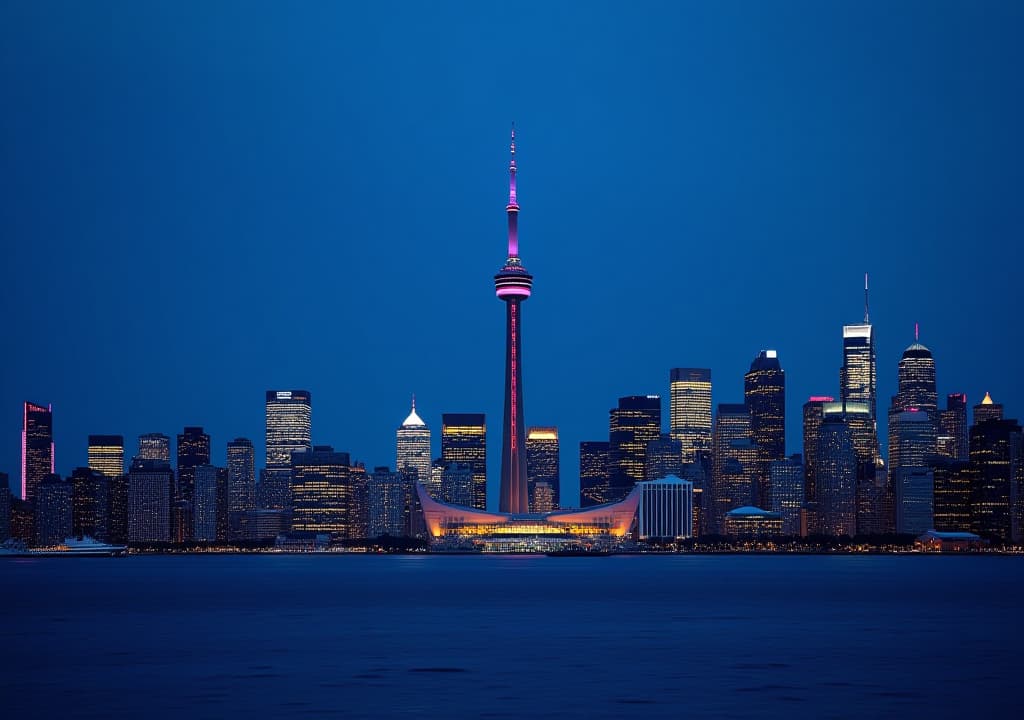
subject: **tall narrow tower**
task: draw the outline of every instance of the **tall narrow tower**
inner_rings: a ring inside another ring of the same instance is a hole
[[[508,227],[508,257],[506,263],[494,277],[497,297],[506,303],[506,359],[505,394],[499,511],[512,513],[527,513],[529,509],[523,407],[521,332],[521,303],[531,295],[532,277],[523,266],[519,257],[518,246],[517,221],[519,208],[516,195],[515,135],[512,127],[509,190],[509,199],[507,207]]]

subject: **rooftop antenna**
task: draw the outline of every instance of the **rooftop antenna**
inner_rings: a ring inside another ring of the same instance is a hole
[[[868,273],[865,273],[864,296],[864,323],[869,325],[869,313],[868,290]]]
[[[919,342],[919,323],[915,322],[915,343]]]

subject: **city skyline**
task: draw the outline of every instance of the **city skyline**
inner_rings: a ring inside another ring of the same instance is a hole
[[[667,417],[670,367],[702,367],[714,370],[713,405],[740,402],[750,357],[775,348],[787,375],[787,454],[799,451],[800,405],[811,395],[836,396],[842,325],[860,322],[860,276],[870,271],[880,440],[901,354],[912,342],[915,322],[936,360],[938,394],[965,392],[972,408],[987,392],[1019,417],[1024,394],[1013,363],[1023,344],[1012,270],[1021,223],[1016,207],[1020,79],[1000,68],[1019,66],[1012,22],[994,24],[976,9],[959,8],[919,27],[913,54],[900,39],[926,8],[910,5],[888,12],[818,7],[793,20],[769,8],[751,8],[758,34],[709,9],[660,9],[657,21],[595,7],[575,57],[566,56],[537,8],[524,6],[513,19],[486,9],[438,8],[422,20],[454,43],[434,43],[407,29],[396,35],[422,69],[361,43],[353,30],[373,18],[342,22],[335,9],[301,10],[304,43],[275,45],[269,88],[290,100],[267,110],[259,73],[226,49],[191,58],[177,34],[226,31],[237,19],[229,8],[211,9],[201,25],[141,13],[116,29],[103,26],[84,9],[67,9],[89,31],[70,40],[31,8],[0,26],[7,47],[55,84],[53,93],[30,84],[31,73],[7,72],[14,112],[0,120],[9,173],[3,226],[11,242],[1,276],[11,340],[0,379],[0,468],[17,484],[22,401],[53,405],[57,472],[87,464],[87,435],[116,432],[131,448],[137,435],[200,426],[212,437],[212,462],[223,466],[227,440],[249,437],[263,466],[261,393],[270,388],[305,387],[315,395],[313,442],[331,445],[374,468],[394,458],[394,432],[414,391],[437,443],[442,412],[483,412],[490,421],[489,477],[498,477],[503,332],[488,282],[504,229],[494,210],[504,199],[505,138],[510,119],[521,133],[531,268],[544,279],[544,293],[531,301],[525,386],[531,388],[526,424],[560,427],[564,497],[573,496],[578,442],[606,437],[607,410],[622,396],[658,393]],[[306,48],[324,53],[326,67],[348,67],[339,52],[366,52],[379,75],[372,82],[346,69],[347,95]],[[606,56],[620,29],[650,40],[631,59]],[[482,99],[477,107],[445,103],[466,85]],[[126,93],[140,112],[131,119],[111,111]],[[842,26],[848,33],[827,44],[814,30]],[[379,109],[363,120],[349,112],[350,102]],[[514,60],[498,50],[514,37],[523,50]],[[555,68],[580,76],[564,93]],[[826,102],[820,72],[841,91]],[[153,83],[135,83],[132,67],[152,73]],[[742,109],[762,97],[756,124]],[[447,31],[436,25],[448,12],[460,17]],[[548,11],[566,22],[580,19],[563,8]],[[249,154],[253,136],[268,140],[260,153]],[[250,18],[265,33],[276,18]],[[461,63],[462,50],[478,55],[480,63]],[[800,51],[776,52],[792,38]]]

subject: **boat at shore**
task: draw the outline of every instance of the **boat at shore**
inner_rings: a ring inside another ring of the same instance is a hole
[[[128,546],[105,543],[87,536],[82,538],[67,538],[63,543],[53,546],[28,549],[23,541],[15,540],[9,540],[0,547],[0,557],[109,557],[126,555]]]

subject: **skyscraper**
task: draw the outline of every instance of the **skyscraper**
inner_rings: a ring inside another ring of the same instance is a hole
[[[532,427],[527,430],[526,441],[526,450],[530,512],[539,512],[559,508],[559,495],[560,473],[558,427]],[[543,504],[537,502],[536,489],[539,482],[548,489],[541,494],[550,495],[550,501],[547,497]],[[540,510],[541,505],[547,510]],[[548,508],[548,503],[554,506]]]
[[[758,459],[758,477],[753,499],[759,508],[769,508],[772,497],[769,472],[770,464],[785,457],[786,444],[785,435],[785,375],[775,350],[762,350],[754,359],[745,378],[745,401],[750,417],[751,440],[757,445]]]
[[[517,223],[519,209],[516,193],[515,137],[513,128],[512,133],[508,205],[506,209],[508,222],[508,256],[505,264],[494,277],[497,298],[506,303],[506,362],[501,471],[499,494],[499,508],[500,512],[523,513],[529,512],[529,502],[525,446],[525,432],[522,372],[521,303],[531,296],[532,277],[523,266],[519,257]]]
[[[936,371],[934,359],[930,350],[920,342],[916,325],[915,328],[915,342],[905,349],[898,366],[898,389],[893,405],[901,411],[914,407],[928,413],[930,417],[935,418],[938,410],[936,384]]]
[[[682,444],[683,462],[693,462],[697,450],[710,450],[712,430],[712,397],[711,370],[706,368],[675,368],[670,371],[670,436]]]
[[[805,498],[808,503],[816,503],[816,489],[817,445],[820,426],[823,421],[823,404],[835,402],[832,396],[811,396],[803,407],[803,450],[805,474]]]
[[[987,420],[994,419],[1000,420],[1003,419],[1003,405],[999,403],[995,403],[987,391],[982,401],[973,407],[974,423],[977,425]]]
[[[266,468],[261,471],[258,490],[259,504],[262,508],[287,510],[291,503],[291,461],[293,452],[303,452],[311,449],[311,393],[305,390],[270,390],[266,392],[265,427]]]
[[[49,474],[35,488],[35,544],[42,547],[58,545],[71,535],[73,530],[73,499],[71,483],[62,479],[58,474]]]
[[[646,480],[658,480],[670,475],[681,476],[683,464],[681,443],[671,438],[671,434],[661,434],[658,439],[652,440],[647,443],[645,451],[644,476]]]
[[[255,464],[253,443],[248,438],[237,438],[227,443],[227,504],[226,511],[230,520],[233,514],[245,512],[255,509]]]
[[[845,403],[852,402],[865,403],[868,407],[874,427],[874,453],[877,458],[877,375],[875,342],[873,328],[869,320],[868,291],[868,277],[865,273],[865,302],[863,323],[843,326],[843,365],[840,371],[840,401]]]
[[[588,507],[605,503],[610,501],[609,475],[610,467],[610,444],[606,441],[581,441],[579,455],[580,499],[580,507]]]
[[[293,505],[292,526],[294,530],[336,534],[344,538],[364,538],[366,531],[366,474],[363,468],[351,465],[349,453],[335,452],[331,446],[315,446],[311,450],[294,453],[292,465],[292,489]]]
[[[26,401],[23,406],[22,458],[21,487],[21,499],[31,502],[34,501],[36,488],[46,477],[54,472],[55,465],[54,456],[53,427],[52,406],[45,407]]]
[[[801,455],[796,454],[786,458],[774,461],[770,464],[771,488],[772,494],[770,506],[765,508],[782,515],[782,534],[787,535],[797,535],[800,531],[800,510],[804,503],[804,469]]]
[[[827,415],[820,426],[817,450],[817,485],[818,523],[823,534],[834,536],[854,536],[856,532],[856,488],[858,463],[850,428],[843,415]]]
[[[614,502],[626,497],[636,483],[644,480],[646,449],[648,442],[659,439],[661,432],[661,401],[658,395],[628,396],[619,398],[618,407],[609,410],[610,482],[609,501]]]
[[[426,486],[430,483],[431,460],[431,433],[427,425],[416,413],[415,395],[413,396],[410,414],[396,431],[396,470],[400,472],[407,467],[413,467],[417,472],[417,480]]]
[[[1020,463],[1019,455],[1021,427],[1017,420],[993,418],[973,424],[970,429],[971,515],[971,531],[984,537],[1005,542],[1012,538],[1015,463]]]
[[[109,478],[113,478],[124,474],[124,438],[120,435],[88,435],[88,466]]]
[[[939,443],[939,453],[956,460],[965,461],[969,460],[969,443],[967,413],[967,396],[961,392],[947,395],[946,409],[940,412],[939,419],[939,436],[947,440]]]
[[[155,460],[170,464],[170,438],[164,434],[158,433],[141,434],[138,439],[138,451],[137,458],[143,460]]]
[[[74,470],[69,479],[72,490],[72,534],[77,537],[89,536],[102,541],[107,541],[110,537],[110,499],[111,478],[94,469],[79,467]]]
[[[219,468],[208,464],[202,464],[193,468],[194,485],[193,525],[192,539],[202,542],[211,542],[217,540],[218,510],[218,474]]]
[[[447,463],[458,463],[467,465],[473,470],[473,496],[472,507],[486,510],[486,489],[487,485],[486,474],[486,428],[485,415],[481,413],[444,413],[442,417],[442,439],[441,443],[442,459]]]
[[[711,495],[712,499],[710,525],[720,531],[726,513],[736,508],[750,506],[752,499],[753,484],[757,475],[757,449],[750,437],[750,416],[745,404],[721,403],[717,406],[716,419],[713,434],[713,455]]]
[[[128,488],[128,542],[169,542],[171,538],[170,518],[171,514],[171,498],[173,475],[169,465],[162,460],[135,458],[129,471]]]
[[[400,537],[408,534],[409,508],[412,496],[411,489],[405,482],[401,473],[394,471],[387,467],[377,467],[367,476],[368,490],[368,537],[375,538],[384,535]]]
[[[889,477],[895,491],[897,532],[919,535],[933,528],[933,477],[929,466],[934,455],[936,446],[934,421],[928,412],[912,407],[906,410],[890,414],[890,450]]]
[[[193,501],[194,487],[194,469],[200,465],[206,465],[210,463],[210,436],[204,432],[202,427],[185,427],[183,432],[177,435],[177,484],[175,496],[175,500],[183,500],[190,503]]]

